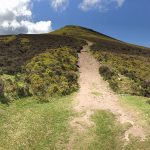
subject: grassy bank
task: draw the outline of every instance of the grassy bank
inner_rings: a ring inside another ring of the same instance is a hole
[[[73,114],[71,110],[71,106],[72,96],[67,96],[69,97],[57,98],[57,100],[53,99],[51,102],[42,104],[37,102],[34,98],[27,99],[23,99],[16,101],[15,101],[9,105],[10,106],[0,104],[0,149],[2,150],[6,150],[35,149],[65,149],[65,146],[68,141],[69,131],[69,125],[68,123],[70,118]]]
[[[121,102],[122,103],[130,107],[136,111],[140,112],[141,116],[145,118],[143,119],[146,119],[149,123],[150,125],[150,98],[148,98],[137,96],[126,95],[122,95],[120,96]]]
[[[108,43],[103,43],[104,45],[100,44],[94,44],[91,48],[92,52],[97,59],[102,65],[100,69],[100,73],[110,84],[111,88],[115,91],[119,93],[133,94],[134,95],[150,97],[150,85],[149,87],[150,81],[150,66],[150,58],[149,60],[150,51],[147,49],[143,49],[126,45],[121,44],[119,45],[110,42],[105,48],[104,46]]]

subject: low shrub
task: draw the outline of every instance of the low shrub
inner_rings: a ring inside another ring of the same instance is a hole
[[[103,76],[104,80],[107,80],[108,81],[111,88],[116,92],[119,90],[118,77],[119,77],[117,72],[112,68],[110,68],[110,67],[106,65],[102,65],[99,69],[100,74]]]
[[[114,79],[110,79],[112,80],[109,80],[109,84],[112,89],[116,92],[120,91],[119,90],[119,88],[118,81]]]
[[[117,78],[118,74],[114,71],[116,70],[114,70],[108,66],[106,65],[104,65],[100,67],[99,70],[100,74],[104,77],[105,80],[111,80],[113,76],[116,76]]]
[[[141,91],[142,95],[144,95],[146,97],[150,97],[150,81],[141,81],[141,88],[142,86]]]
[[[97,59],[97,60],[103,64],[107,64],[100,68],[100,74],[103,75],[104,79],[109,81],[111,87],[117,87],[116,83],[117,81],[118,86],[117,91],[119,92],[123,92],[127,94],[131,94],[135,95],[142,96],[150,97],[150,61],[149,57],[150,53],[148,49],[144,49],[140,51],[136,50],[135,47],[130,47],[130,49],[120,49],[120,48],[116,49],[115,45],[111,47],[111,45],[107,46],[108,45],[104,45],[101,47],[97,42],[95,45],[91,47],[91,50],[94,55]],[[114,76],[116,76],[116,73],[123,76],[122,80],[117,80],[117,76],[115,80],[110,79]],[[111,66],[113,67],[108,67]]]
[[[36,96],[42,101],[47,101],[49,97],[66,95],[69,94],[78,89],[78,81],[77,83],[78,77],[78,72],[77,74],[78,69],[77,64],[78,60],[78,56],[76,52],[72,49],[67,47],[64,47],[56,49],[51,49],[47,50],[47,52],[41,54],[35,57],[23,67],[25,79],[24,77],[24,82],[29,85],[29,90],[32,94]]]
[[[0,97],[3,97],[4,95],[4,84],[2,79],[0,79]]]
[[[17,83],[9,79],[6,79],[4,82],[4,97],[6,97],[8,101],[12,101],[18,98],[18,93],[17,92],[18,86],[17,88]]]
[[[3,75],[0,80],[0,98],[1,96],[2,100],[5,100],[5,103],[8,103],[12,101],[20,98],[23,97],[31,96],[31,94],[29,90],[29,86],[28,88],[27,84],[23,83],[19,84],[21,83],[18,81],[20,79],[16,79],[16,77],[15,76],[11,76]]]

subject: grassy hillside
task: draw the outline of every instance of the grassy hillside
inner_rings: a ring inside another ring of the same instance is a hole
[[[27,35],[7,36],[0,36],[0,71],[4,73],[10,74],[14,74],[21,71],[21,67],[28,61],[35,56],[44,52],[48,49],[64,47],[65,46],[69,47],[76,51],[80,50],[84,43],[83,41],[75,39],[75,38],[65,36],[57,35],[42,34],[40,35]]]
[[[101,64],[99,72],[109,83],[112,89],[119,93],[123,93],[120,97],[121,106],[130,107],[135,113],[148,122],[148,126],[150,122],[150,108],[149,110],[150,99],[132,95],[138,95],[150,97],[150,49],[126,43],[89,29],[76,26],[67,26],[50,34],[32,35],[20,35],[0,36],[0,149],[5,150],[36,149],[68,149],[68,142],[70,145],[70,139],[72,140],[74,130],[78,130],[76,126],[71,129],[70,125],[70,121],[76,116],[84,115],[84,113],[76,114],[73,112],[72,103],[74,96],[70,94],[79,89],[78,80],[79,73],[78,70],[78,53],[86,43],[86,41],[90,41],[94,44],[91,47],[91,52]],[[92,128],[88,129],[86,134],[79,130],[80,134],[81,134],[73,144],[75,149],[100,149],[104,150],[108,149],[121,150],[119,149],[132,150],[149,149],[150,138],[148,137],[145,141],[141,141],[137,138],[131,137],[131,141],[125,144],[123,139],[124,133],[129,126],[124,126],[116,121],[116,116],[106,110],[97,110],[91,117],[92,122],[96,124]],[[91,93],[96,100],[102,96],[105,102],[105,95],[103,96],[97,89]],[[89,126],[84,121],[87,117],[83,119],[83,124],[77,121],[77,125],[85,126]]]
[[[91,48],[91,51],[97,59],[102,65],[101,64],[100,72],[109,83],[113,90],[118,92],[119,93],[124,93],[143,96],[150,97],[150,48],[147,48],[135,45],[130,44],[117,40],[105,35],[86,28],[74,26],[67,26],[53,33],[54,34],[64,35],[68,35],[71,37],[76,37],[80,39],[84,39],[93,42],[93,44]]]
[[[78,76],[77,72],[78,72],[77,64],[78,60],[77,52],[81,50],[82,46],[86,44],[85,41],[86,40],[93,42],[91,49],[91,51],[97,59],[101,64],[100,72],[109,83],[113,90],[119,93],[131,94],[136,95],[150,97],[150,49],[126,43],[97,32],[93,30],[77,26],[67,26],[59,30],[55,31],[50,34],[32,35],[0,36],[0,88],[1,86],[0,95],[4,97],[3,101],[11,101],[8,99],[15,99],[19,97],[29,96],[34,95],[44,98],[49,96],[60,95],[65,95],[77,90],[78,86],[77,82]]]
[[[30,96],[37,96],[39,100],[46,101],[50,97],[61,95],[65,95],[69,94],[78,89],[78,82],[77,84],[78,76],[78,69],[77,64],[78,60],[78,56],[77,54],[86,43],[84,40],[80,40],[75,38],[62,35],[40,34],[42,35],[28,35],[0,36],[0,91],[1,101],[6,103],[19,98]]]
[[[128,93],[137,95],[150,97],[150,49],[133,46],[132,46],[125,44],[109,43],[109,45],[102,43],[95,43],[91,48],[92,52],[98,60],[99,61],[104,65],[106,65],[100,68],[100,73],[103,75],[106,80],[108,80],[111,86],[114,90],[119,92],[122,93]]]
[[[66,35],[72,37],[81,38],[79,39],[84,39],[92,41],[102,40],[102,39],[106,40],[110,40],[114,41],[115,39],[106,35],[99,33],[91,29],[85,28],[84,27],[69,25],[71,26],[66,26],[62,28],[51,33],[50,34],[62,35]]]

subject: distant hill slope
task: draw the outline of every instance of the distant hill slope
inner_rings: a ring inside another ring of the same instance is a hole
[[[11,78],[11,83],[10,80],[6,80],[6,87],[12,85],[12,90],[16,88],[22,95],[30,95],[25,93],[22,94],[23,90],[29,89],[30,93],[34,95],[38,93],[40,96],[44,93],[43,97],[49,93],[58,93],[64,95],[78,89],[77,78],[78,80],[78,70],[77,66],[78,56],[77,54],[87,42],[88,40],[94,44],[89,48],[93,54],[101,64],[100,72],[103,76],[110,84],[110,85],[115,92],[121,93],[138,95],[150,97],[150,48],[147,48],[126,43],[103,34],[97,32],[93,30],[82,27],[76,26],[67,26],[53,32],[47,34],[25,35],[14,35],[0,36],[0,81],[6,79]],[[13,75],[14,77],[9,77],[6,75]],[[11,93],[9,87],[7,93]],[[22,89],[22,85],[24,85],[24,89]],[[3,85],[3,83],[0,83],[0,86]],[[47,89],[50,91],[47,94]],[[21,82],[21,84],[15,86]]]
[[[105,79],[109,81],[111,87],[116,91],[122,93],[132,94],[146,96],[150,97],[150,48],[148,48],[131,44],[121,41],[118,40],[103,34],[97,32],[92,30],[77,26],[67,26],[59,30],[52,32],[51,34],[63,35],[67,35],[71,37],[75,37],[81,39],[87,40],[93,42],[93,44],[91,47],[91,51],[101,64],[105,66],[100,67],[100,72],[104,77]]]
[[[36,34],[32,35],[16,35],[0,36],[0,69],[1,69],[3,73],[14,74],[17,72],[20,72],[22,66],[25,65],[26,62],[31,60],[35,56],[44,52],[48,49],[53,48],[57,48],[65,46],[73,48],[75,50],[80,50],[84,42],[80,40],[78,40],[72,37],[68,37],[63,35],[59,35],[41,34]]]
[[[86,43],[84,40],[79,39],[63,35],[39,34],[33,35],[14,35],[0,36],[0,102],[7,103],[16,99],[28,96],[36,96],[38,100],[43,101],[48,101],[51,97],[67,95],[77,90],[78,88],[78,56],[77,54],[82,48]]]
[[[135,48],[149,49],[150,51],[150,48],[147,48],[142,46],[136,45],[129,43],[124,42],[118,39],[116,39],[112,37],[106,35],[102,33],[100,33],[92,29],[89,29],[84,27],[71,25],[68,25],[60,29],[56,30],[52,32],[50,32],[50,34],[63,35],[67,35],[73,37],[80,38],[88,40],[95,42],[99,42],[99,40],[106,40],[119,43],[124,44],[129,46],[133,46],[134,48],[137,47]]]
[[[117,40],[113,38],[103,34],[95,31],[91,29],[86,28],[78,26],[69,25],[67,26],[66,26],[58,30],[51,32],[50,34],[65,35],[72,36],[80,38],[83,38],[89,40],[93,40],[91,41],[96,40],[102,39],[109,40],[114,40],[112,41]]]

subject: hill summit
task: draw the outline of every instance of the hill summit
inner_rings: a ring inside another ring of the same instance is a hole
[[[106,35],[93,30],[94,29],[89,29],[84,27],[72,25],[68,25],[58,30],[51,32],[53,34],[65,35],[79,37],[87,39],[93,38],[94,40],[94,38],[97,39],[104,39],[111,40],[115,40],[115,39]]]
[[[104,65],[104,66],[100,68],[100,72],[104,77],[105,79],[109,81],[111,87],[116,91],[120,93],[123,93],[147,96],[150,97],[150,48],[135,45],[118,40],[111,37],[95,31],[93,30],[78,26],[66,26],[62,28],[51,33],[51,34],[68,36],[92,42],[93,44],[90,48],[90,50],[100,63]]]

